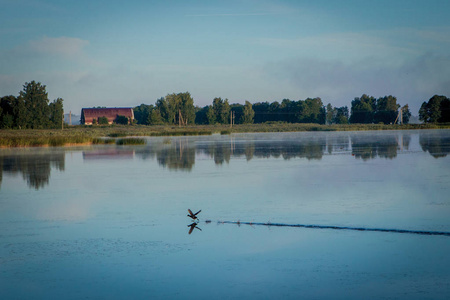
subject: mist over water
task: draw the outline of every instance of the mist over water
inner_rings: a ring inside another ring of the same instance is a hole
[[[193,137],[149,137],[145,146],[99,146],[67,148],[0,149],[0,289],[7,298],[30,299],[53,298],[110,298],[114,299],[183,298],[195,291],[196,298],[229,298],[408,299],[447,299],[450,295],[450,258],[450,237],[390,232],[383,229],[417,232],[450,232],[450,130],[428,130],[422,131],[270,133],[266,134],[240,134]],[[192,220],[186,216],[188,208],[200,212],[198,224],[192,227]],[[335,228],[378,229],[382,231],[354,230],[336,230]]]

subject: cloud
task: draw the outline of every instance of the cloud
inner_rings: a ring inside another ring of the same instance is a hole
[[[44,54],[59,55],[66,57],[71,57],[76,56],[81,54],[86,46],[89,45],[89,41],[77,38],[67,37],[60,37],[54,38],[48,37],[44,37],[38,40],[33,40],[29,42],[30,50],[33,51]]]
[[[335,105],[345,105],[349,106],[352,99],[365,93],[378,97],[391,94],[397,97],[401,104],[409,104],[414,114],[416,114],[422,102],[429,99],[434,94],[450,95],[450,55],[444,55],[428,53],[417,57],[405,60],[397,64],[392,64],[389,59],[369,57],[351,62],[345,62],[335,59],[303,58],[294,58],[268,63],[262,68],[262,72],[266,75],[268,79],[277,82],[287,82],[298,90],[300,94],[307,95],[311,97],[317,96],[321,97]]]

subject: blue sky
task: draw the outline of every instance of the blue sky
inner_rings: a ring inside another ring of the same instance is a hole
[[[394,94],[401,105],[408,103],[414,116],[421,104],[435,94],[450,96],[450,0],[367,1],[272,1],[268,0],[226,1],[62,1],[0,0],[0,95],[18,95],[24,83],[33,80],[45,83],[51,101],[58,97],[64,98],[64,110],[79,114],[82,107],[103,106],[136,106],[142,103],[154,104],[157,99],[168,94],[189,91],[198,107],[211,104],[214,97],[228,98],[231,103],[279,101],[285,98],[296,100],[320,96],[325,104],[330,103],[334,106],[350,106],[352,99],[365,93],[377,97]]]

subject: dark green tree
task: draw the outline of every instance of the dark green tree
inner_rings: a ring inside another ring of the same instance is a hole
[[[355,98],[351,103],[351,110],[350,123],[363,123],[368,124],[373,123],[374,114],[376,110],[376,100],[374,97],[364,94],[359,98]]]
[[[220,98],[214,98],[212,108],[214,112],[216,120],[217,123],[224,124],[229,124],[230,122],[230,111],[231,109],[227,99],[223,100],[223,99],[219,97]]]
[[[196,112],[195,111],[196,116],[195,119],[195,123],[198,124],[202,125],[209,124],[207,116],[208,106],[206,106],[202,108],[198,107],[195,108]]]
[[[133,108],[135,120],[136,120],[137,124],[144,125],[148,125],[148,120],[150,112],[153,108],[153,105],[150,105],[142,104],[138,106]]]
[[[333,121],[334,124],[348,124],[349,122],[349,111],[347,106],[342,107],[336,108],[335,109],[336,113],[334,118]]]
[[[98,120],[98,124],[101,125],[108,125],[109,123],[107,117],[103,116],[101,117],[99,117]]]
[[[126,116],[120,115],[118,115],[114,121],[114,123],[122,125],[127,125],[129,124],[129,120]]]
[[[423,103],[419,111],[419,119],[426,123],[449,122],[450,113],[447,108],[450,106],[449,99],[445,96],[434,95],[428,102],[423,102]]]
[[[240,123],[243,124],[252,124],[254,120],[254,117],[255,113],[252,107],[252,105],[249,101],[245,101],[244,110],[243,108],[242,118],[240,119]]]
[[[6,129],[10,129],[14,127],[14,107],[16,99],[17,98],[11,95],[12,96],[5,96],[0,99],[0,128]]]
[[[207,124],[212,124],[210,125],[216,124],[216,115],[214,110],[212,106],[212,105],[208,106],[207,105],[206,116],[207,120]]]
[[[394,122],[398,115],[398,110],[401,106],[397,104],[397,100],[395,96],[389,95],[390,96],[385,96],[377,99],[376,106],[376,110],[374,114],[374,123],[380,123],[389,124],[394,123]]]
[[[409,124],[409,121],[411,116],[411,112],[410,112],[408,104],[406,104],[402,109],[402,114],[403,124]]]
[[[149,114],[148,117],[147,124],[150,125],[160,125],[164,124],[160,111],[156,108],[153,108]]]
[[[50,116],[48,95],[46,91],[46,86],[41,84],[40,82],[31,81],[30,83],[25,83],[23,89],[20,93],[19,98],[23,99],[25,106],[26,111],[25,115],[26,121],[26,127],[34,129],[39,128],[45,128],[49,126],[49,114]]]
[[[326,124],[333,124],[336,114],[336,109],[332,107],[333,106],[329,103],[326,107]]]
[[[62,126],[64,109],[63,111],[63,100],[62,98],[58,98],[49,104],[50,118],[50,126],[54,128],[61,128]]]

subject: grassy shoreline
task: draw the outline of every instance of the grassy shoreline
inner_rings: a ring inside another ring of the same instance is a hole
[[[403,130],[426,129],[446,129],[450,128],[450,124],[418,124],[396,125],[369,124],[330,125],[308,124],[272,123],[266,123],[262,124],[250,124],[236,125],[232,128],[228,125],[195,125],[183,127],[173,126],[122,126],[118,125],[104,126],[71,126],[62,130],[61,129],[23,130],[0,130],[0,148],[23,147],[51,147],[98,144],[111,144],[111,142],[101,138],[108,137],[112,138],[121,137],[170,136],[185,136],[240,133],[283,132],[329,131],[357,131],[380,130]]]

